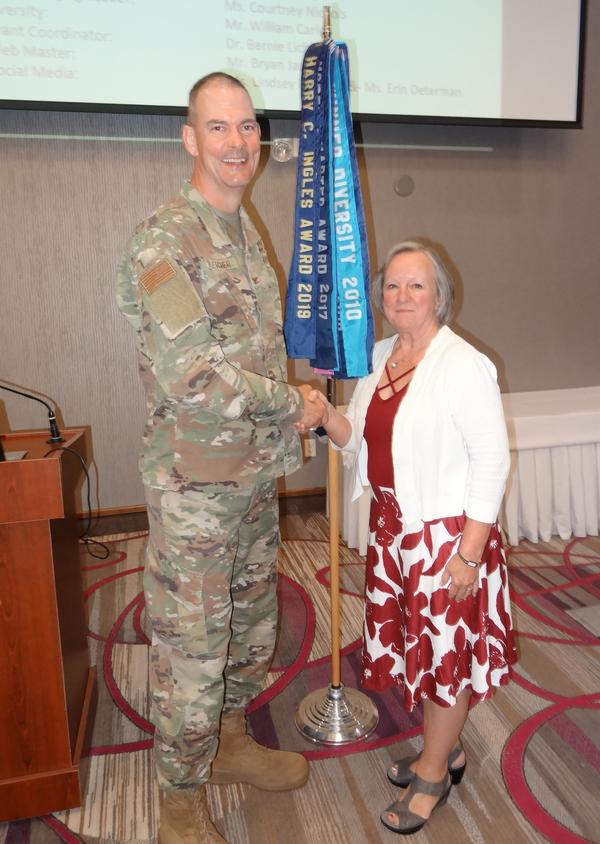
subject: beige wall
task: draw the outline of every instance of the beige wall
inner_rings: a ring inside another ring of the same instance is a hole
[[[503,390],[532,390],[600,384],[599,278],[600,242],[597,231],[600,208],[600,7],[589,3],[586,90],[583,130],[365,125],[362,130],[361,170],[369,220],[372,263],[377,264],[396,239],[422,236],[441,246],[458,280],[460,308],[455,326],[496,360]],[[180,121],[176,118],[11,111],[0,113],[1,193],[0,378],[54,398],[67,425],[91,424],[100,504],[104,508],[130,506],[143,500],[135,463],[144,408],[134,363],[133,336],[115,308],[113,290],[115,266],[124,243],[136,222],[177,190],[190,165],[177,141]],[[250,207],[263,221],[283,289],[291,251],[295,165],[271,162],[265,149],[263,169],[251,192]],[[0,430],[39,426],[45,421],[42,407],[0,391]],[[286,485],[292,490],[324,485],[325,453],[323,447]],[[404,199],[394,192],[394,182],[406,174],[414,181],[414,192]],[[272,121],[271,137],[296,134],[296,123]],[[289,367],[293,380],[311,377],[304,362]],[[340,402],[350,397],[348,387],[340,391]],[[20,133],[36,137],[5,137]]]

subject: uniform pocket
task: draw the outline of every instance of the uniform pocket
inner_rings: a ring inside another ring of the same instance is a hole
[[[208,645],[205,612],[202,592],[203,584],[203,575],[196,572],[183,572],[163,567],[162,571],[153,573],[146,580],[146,593],[150,600],[153,642],[157,639],[165,646],[181,651],[183,655],[198,656],[207,652]]]
[[[173,261],[169,259],[161,261],[145,270],[140,279],[140,284],[145,292],[145,300],[149,311],[160,326],[168,339],[175,339],[186,329],[206,316],[205,309],[191,280],[185,271]]]
[[[207,653],[208,647],[208,642],[203,592],[203,576],[200,572],[187,572],[179,576],[180,587],[175,596],[177,615],[177,620],[180,633],[180,647],[183,653],[190,656],[199,656]]]

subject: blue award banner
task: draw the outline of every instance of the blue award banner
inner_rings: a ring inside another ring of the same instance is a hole
[[[349,100],[348,55],[346,45],[340,42],[327,41],[308,48],[304,58],[301,77],[302,104],[294,233],[294,247],[287,294],[284,331],[289,357],[308,358],[314,367],[336,378],[361,377],[371,371],[371,354],[373,342],[373,324],[369,301],[369,265],[366,232],[358,176]]]
[[[311,361],[312,366],[325,372],[333,372],[339,368],[339,352],[336,327],[336,292],[332,272],[332,254],[329,183],[330,177],[330,163],[328,133],[329,117],[331,105],[329,88],[332,65],[332,50],[333,42],[327,42],[327,55],[323,65],[323,73],[317,106],[321,111],[319,122],[323,128],[320,139],[320,162],[319,175],[317,249],[317,312],[315,354]]]
[[[331,113],[330,156],[331,166],[330,181],[333,272],[338,301],[338,342],[344,353],[344,365],[336,377],[349,378],[370,373],[373,338],[372,317],[369,300],[369,264],[366,246],[366,232],[359,185],[351,114],[349,104],[349,86],[347,49],[345,44],[337,44],[337,59],[333,65],[333,105]]]
[[[323,81],[328,71],[329,50],[327,44],[314,44],[309,47],[304,57],[301,75],[301,128],[299,144],[294,233],[294,247],[286,300],[286,313],[284,329],[288,355],[293,358],[315,358],[316,350],[317,293],[317,252],[319,236],[319,189],[321,158],[321,151],[326,133],[323,124],[324,113],[323,102]]]

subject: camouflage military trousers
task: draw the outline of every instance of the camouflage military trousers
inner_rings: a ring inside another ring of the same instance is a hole
[[[153,630],[150,666],[151,719],[156,728],[154,746],[160,788],[182,787],[207,781],[216,750],[221,712],[244,707],[260,691],[275,645],[277,613],[276,586],[276,561],[279,542],[277,491],[273,480],[242,491],[220,484],[208,485],[205,491],[172,492],[145,487],[150,529],[144,580],[147,613]]]

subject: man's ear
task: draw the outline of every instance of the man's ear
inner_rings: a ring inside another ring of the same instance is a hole
[[[187,123],[182,126],[182,140],[185,150],[193,157],[197,157],[198,154],[198,150],[194,128]]]

